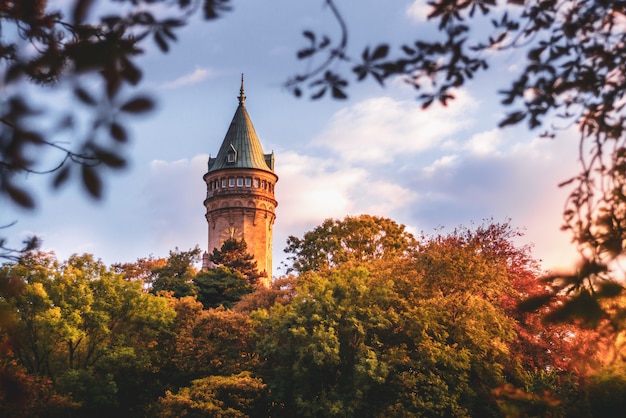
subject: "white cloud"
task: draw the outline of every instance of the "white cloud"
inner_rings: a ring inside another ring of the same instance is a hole
[[[173,89],[188,85],[197,83],[215,75],[215,72],[209,69],[197,67],[193,73],[182,76],[172,81],[168,82],[162,84],[161,87],[165,89]]]
[[[396,183],[383,179],[366,166],[352,167],[333,160],[325,160],[292,152],[287,152],[277,155],[277,170],[281,176],[277,188],[277,196],[282,223],[287,226],[318,223],[327,218],[342,218],[349,214],[368,213],[391,217],[394,211],[402,209],[416,198],[416,194]]]
[[[361,194],[362,202],[360,202],[360,206],[368,208],[367,213],[374,214],[380,216],[392,217],[393,213],[404,208],[417,199],[417,193],[399,185],[385,181],[373,181],[363,187],[367,189],[366,193]]]
[[[441,171],[448,171],[457,164],[459,159],[457,155],[446,155],[436,160],[430,165],[423,168],[422,171],[427,177],[431,177],[438,174]]]
[[[432,105],[428,110],[424,111],[416,100],[397,100],[387,97],[380,97],[366,100],[341,110],[335,114],[327,128],[314,141],[315,145],[325,147],[336,153],[336,157],[346,162],[389,163],[397,156],[409,153],[419,153],[438,146],[450,135],[467,126],[470,122],[470,115],[477,102],[461,89],[456,93],[456,98],[445,107],[437,103]]]
[[[498,148],[502,141],[502,137],[503,131],[500,129],[492,129],[492,130],[476,134],[471,137],[467,144],[467,148],[473,153],[479,156],[483,156],[496,153],[498,152]]]
[[[279,203],[280,221],[282,225],[287,226],[317,223],[328,217],[343,217],[353,208],[350,199],[351,192],[366,180],[367,174],[363,169],[344,167],[337,167],[333,162],[292,152],[286,152],[278,154],[276,160],[277,170],[280,174],[279,182],[276,187]]]
[[[427,21],[427,16],[432,12],[432,7],[426,2],[422,0],[414,0],[411,5],[407,6],[406,12],[407,16],[412,20],[416,22],[423,22]]]

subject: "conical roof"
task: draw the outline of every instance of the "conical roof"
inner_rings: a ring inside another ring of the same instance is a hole
[[[210,157],[208,164],[208,172],[211,172],[223,169],[238,168],[246,168],[257,169],[274,172],[274,158],[273,153],[269,154],[264,154],[261,144],[244,104],[246,98],[244,94],[243,79],[243,75],[242,78],[238,107],[216,157]]]

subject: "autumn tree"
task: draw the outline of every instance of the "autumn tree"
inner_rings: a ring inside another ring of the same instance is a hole
[[[252,315],[259,320],[261,339],[259,351],[266,359],[263,377],[271,390],[270,397],[277,407],[275,415],[334,416],[344,413],[377,416],[411,415],[496,416],[508,413],[525,413],[543,416],[551,414],[562,415],[586,409],[584,390],[588,373],[597,367],[597,352],[603,337],[596,332],[582,331],[571,325],[543,324],[544,313],[531,314],[516,310],[520,301],[544,289],[545,284],[536,278],[541,273],[527,246],[517,245],[522,233],[508,224],[487,222],[472,229],[460,227],[449,233],[420,237],[406,250],[358,262],[347,256],[343,262],[299,273],[288,303],[258,304]],[[242,306],[255,299],[253,293],[241,302]],[[345,248],[340,246],[320,245],[325,248]]]
[[[268,287],[262,286],[258,287],[251,293],[245,295],[232,307],[236,311],[249,314],[258,309],[269,309],[276,304],[286,305],[290,303],[295,296],[296,288],[299,279],[295,276],[291,275],[289,276],[279,277],[272,281]]]
[[[549,413],[564,414],[569,410],[580,408],[579,392],[588,375],[599,367],[598,352],[606,340],[601,333],[593,330],[582,330],[572,324],[555,324],[544,320],[549,310],[533,313],[518,310],[519,303],[534,295],[543,294],[546,284],[539,279],[541,272],[531,254],[531,247],[515,244],[523,234],[508,223],[490,223],[480,225],[473,229],[460,227],[448,234],[424,238],[416,255],[416,267],[423,273],[428,294],[447,296],[439,303],[452,312],[475,298],[488,301],[498,313],[504,314],[513,327],[512,338],[507,342],[508,358],[501,364],[508,383],[494,390],[503,397],[500,401],[502,407],[524,411],[528,414],[544,415]],[[449,300],[456,301],[451,307],[447,304]]]
[[[287,270],[296,272],[317,271],[334,267],[347,262],[366,263],[376,259],[383,260],[406,255],[415,249],[416,242],[413,236],[401,225],[390,219],[368,215],[361,215],[354,217],[348,216],[342,220],[327,219],[319,226],[308,232],[301,238],[289,235],[284,252],[291,254],[288,258],[293,264]]]
[[[160,257],[156,258],[152,256],[140,258],[135,262],[121,263],[114,263],[111,266],[115,273],[121,274],[124,279],[130,281],[136,281],[140,282],[144,291],[148,291],[151,287],[154,280],[154,273],[167,265],[168,260]]]
[[[266,387],[261,379],[253,377],[247,371],[230,376],[212,376],[192,381],[191,386],[182,388],[176,393],[168,392],[161,398],[153,411],[156,417],[167,418],[175,418],[183,416],[205,416],[243,418],[254,416],[260,417],[268,415],[265,401]]]
[[[258,364],[259,359],[254,350],[254,340],[251,335],[252,323],[247,315],[222,308],[214,309],[203,309],[202,305],[191,297],[173,298],[172,303],[177,313],[177,317],[174,326],[174,343],[169,354],[169,360],[175,368],[172,373],[180,376],[173,381],[179,386],[188,386],[191,380],[213,375],[227,375],[234,374],[244,371],[254,371]]]

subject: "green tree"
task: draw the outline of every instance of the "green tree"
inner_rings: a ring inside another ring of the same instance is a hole
[[[241,274],[253,285],[257,284],[260,278],[268,276],[266,272],[258,273],[257,265],[253,255],[247,252],[247,244],[243,238],[239,240],[234,238],[230,238],[224,241],[220,249],[215,248],[210,255],[210,261],[217,265],[229,268]]]
[[[152,269],[151,292],[155,294],[162,291],[172,291],[175,297],[181,297],[195,295],[197,291],[193,283],[193,279],[197,273],[197,269],[193,265],[200,260],[201,249],[197,246],[187,251],[182,251],[177,248],[173,251],[170,251],[167,259],[165,265],[158,265]]]
[[[194,284],[197,289],[197,298],[203,305],[205,309],[221,307],[230,308],[236,303],[245,295],[254,291],[254,287],[247,278],[237,271],[227,267],[217,267],[198,273],[193,280]]]
[[[271,389],[270,396],[277,408],[276,416],[410,416],[415,415],[488,416],[496,406],[485,402],[491,388],[503,382],[502,368],[508,353],[506,344],[512,336],[512,324],[497,308],[481,298],[421,297],[421,277],[417,276],[390,279],[386,274],[370,273],[364,268],[339,268],[320,274],[310,272],[301,276],[292,302],[287,305],[276,304],[269,311],[261,310],[254,313],[265,327],[259,351],[266,358],[264,380]]]
[[[413,236],[405,231],[405,227],[390,219],[368,215],[361,215],[356,217],[349,216],[341,220],[328,219],[315,229],[304,234],[303,238],[289,236],[284,251],[292,255],[287,258],[293,263],[288,270],[302,273],[306,271],[318,271],[329,268],[348,262],[366,263],[375,260],[387,260],[407,255],[415,249],[416,242]]]
[[[267,357],[265,379],[271,390],[272,401],[281,407],[276,412],[277,416],[354,416],[364,412],[368,399],[380,399],[375,394],[381,390],[390,372],[388,365],[381,359],[379,349],[382,345],[376,331],[390,328],[393,318],[385,311],[381,295],[390,291],[383,287],[371,289],[366,271],[335,273],[332,278],[325,278],[310,272],[303,277],[296,289],[297,295],[289,305],[274,305],[268,313],[267,334],[261,343],[260,350],[262,357]]]
[[[49,378],[56,389],[81,405],[81,414],[100,416],[121,412],[132,415],[155,396],[151,391],[155,390],[152,380],[155,374],[154,354],[163,336],[167,334],[174,315],[164,298],[143,293],[139,283],[126,281],[89,255],[73,256],[61,264],[51,254],[37,253],[22,258],[19,263],[2,265],[1,274],[20,281],[24,290],[5,301],[12,308],[17,320],[11,336],[14,340],[13,349],[16,362],[32,375]]]

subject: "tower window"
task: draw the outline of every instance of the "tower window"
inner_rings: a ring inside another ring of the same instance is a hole
[[[243,179],[242,177],[238,177],[237,180],[237,187],[243,187]]]
[[[259,188],[260,182],[259,178],[254,178],[254,186],[255,188]]]
[[[229,181],[229,187],[235,187],[235,178],[232,178],[232,177],[228,179]]]
[[[245,180],[245,186],[247,187],[251,187],[252,181],[253,180],[249,177],[246,177]]]
[[[262,189],[266,189],[266,182],[264,179],[262,182]]]
[[[222,188],[226,188],[227,184],[227,182],[226,178],[222,178],[221,181],[221,186]]]
[[[227,157],[227,163],[236,163],[237,151],[231,143],[230,145],[230,149],[228,149],[226,159]]]

